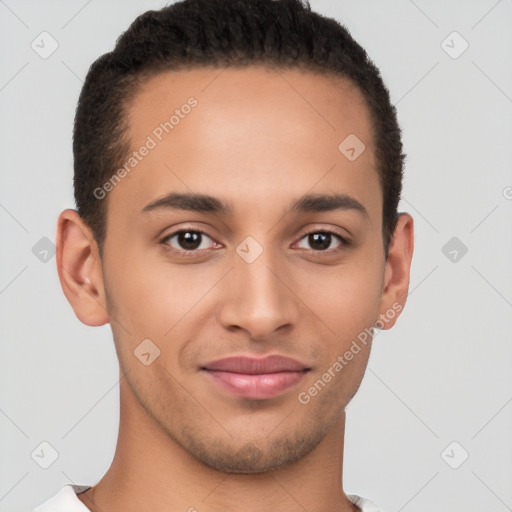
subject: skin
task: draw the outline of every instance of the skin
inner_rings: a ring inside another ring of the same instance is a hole
[[[102,259],[91,231],[74,210],[64,210],[58,220],[57,261],[62,288],[79,320],[92,327],[110,322],[120,366],[121,414],[117,447],[112,465],[98,484],[78,497],[91,511],[177,510],[207,512],[241,509],[249,512],[270,510],[322,512],[359,510],[347,498],[341,485],[346,407],[359,387],[367,365],[371,341],[306,404],[299,403],[298,394],[308,390],[349,348],[358,335],[394,308],[396,313],[383,327],[392,328],[406,300],[413,247],[413,220],[409,214],[400,215],[386,261],[382,236],[382,193],[376,168],[369,115],[361,94],[347,80],[296,70],[278,70],[255,66],[242,69],[197,69],[161,74],[146,81],[128,108],[129,136],[134,150],[140,147],[155,128],[193,95],[199,103],[108,195],[107,235]],[[232,355],[260,355],[279,354],[297,359],[312,368],[299,384],[272,399],[256,400],[238,397],[216,386],[200,369],[206,362]],[[226,214],[161,208],[142,213],[144,206],[172,192],[209,194],[230,204],[233,212]],[[347,194],[363,205],[367,215],[353,209],[295,213],[289,210],[293,201],[306,194]],[[173,234],[180,229],[201,230],[208,234],[193,251],[181,257],[172,252],[186,249]],[[349,161],[337,147],[350,134],[356,134],[367,148],[355,161]],[[137,345],[149,337],[161,353],[148,367],[133,355]],[[256,260],[248,264],[235,250],[250,235],[264,250]],[[351,244],[347,246],[333,235],[324,248],[306,235],[332,229]]]

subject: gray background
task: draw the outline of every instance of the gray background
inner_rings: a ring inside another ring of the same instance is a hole
[[[386,511],[512,511],[512,345],[511,340],[512,314],[512,120],[512,1],[312,0],[312,8],[343,22],[380,68],[398,110],[407,156],[405,186],[401,208],[415,217],[416,243],[408,304],[396,327],[376,336],[368,371],[358,394],[348,408],[344,481],[346,491],[368,497]],[[0,512],[28,510],[56,493],[66,483],[95,484],[105,472],[114,454],[119,415],[118,368],[109,325],[93,329],[78,322],[60,289],[52,250],[57,217],[62,208],[73,207],[71,135],[76,101],[88,67],[99,55],[112,48],[117,36],[144,10],[164,6],[162,1],[0,1],[0,38],[2,47],[0,73],[0,144],[2,157],[0,199],[2,246],[0,268],[0,298],[2,338],[0,360]],[[45,30],[60,46],[45,60],[30,45]],[[59,456],[46,470],[39,465],[51,463],[51,449],[43,445],[44,457],[37,458],[42,442],[48,442]],[[461,55],[465,40],[470,46]]]

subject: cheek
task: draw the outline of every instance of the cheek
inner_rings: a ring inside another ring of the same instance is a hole
[[[301,390],[303,394],[298,397],[299,403],[303,404],[307,403],[319,411],[330,410],[332,415],[341,412],[353,397],[360,385],[366,368],[370,352],[374,324],[378,314],[382,277],[377,264],[365,266],[353,265],[338,268],[323,279],[310,278],[308,292],[311,308],[316,315],[310,315],[311,321],[316,323],[323,334],[318,347],[317,359],[318,365]]]
[[[316,314],[321,321],[341,340],[346,340],[358,335],[364,328],[372,326],[377,318],[382,288],[384,264],[375,258],[366,258],[362,256],[359,260],[342,265],[318,272],[305,277],[302,286],[305,302]]]
[[[112,255],[106,266],[106,282],[108,286],[110,302],[109,311],[125,329],[119,333],[126,339],[128,330],[134,344],[148,338],[155,341],[161,348],[169,346],[169,340],[183,333],[184,329],[191,329],[190,322],[200,314],[205,314],[204,310],[205,300],[226,271],[225,267],[202,264],[172,264],[165,259],[165,253],[150,258],[148,251],[132,252],[119,250],[117,255]]]

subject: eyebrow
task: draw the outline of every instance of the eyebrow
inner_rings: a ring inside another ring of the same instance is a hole
[[[155,200],[145,206],[141,213],[151,212],[157,210],[165,210],[172,209],[188,211],[213,213],[227,215],[232,214],[232,208],[227,203],[213,196],[196,193],[172,193]],[[354,210],[368,217],[367,209],[358,201],[354,198],[345,194],[307,194],[296,200],[291,206],[290,211],[295,213],[316,212],[324,212],[338,210]]]

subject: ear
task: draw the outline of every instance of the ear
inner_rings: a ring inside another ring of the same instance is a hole
[[[379,310],[379,318],[376,322],[377,327],[384,330],[389,329],[394,325],[398,317],[405,305],[409,289],[410,269],[414,246],[414,232],[413,219],[408,213],[401,213],[398,218],[392,239],[391,239],[385,267],[384,281]]]
[[[56,256],[59,279],[64,293],[79,320],[87,325],[94,326],[104,325],[109,322],[100,256],[98,247],[93,235],[92,231],[75,210],[67,209],[59,214],[56,239]]]

